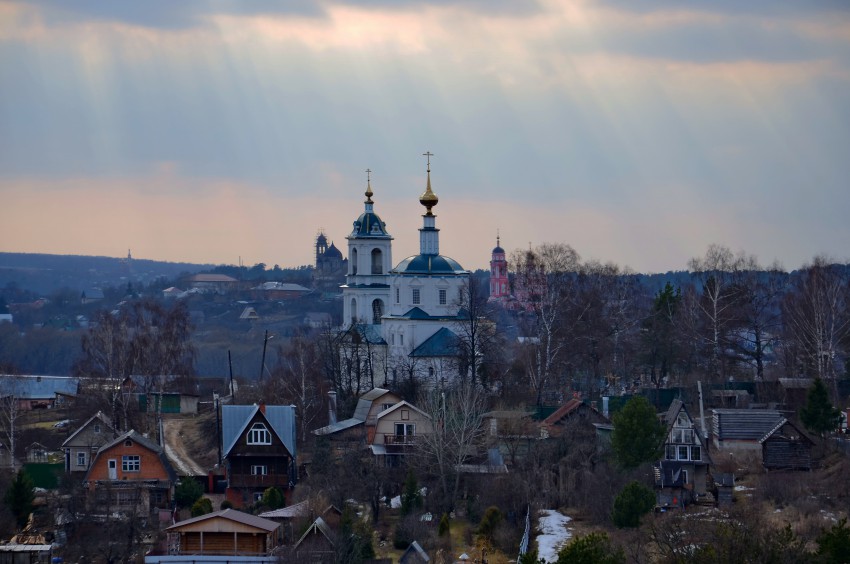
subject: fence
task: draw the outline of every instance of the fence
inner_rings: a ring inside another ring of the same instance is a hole
[[[527,553],[529,545],[530,537],[530,506],[531,505],[527,506],[527,511],[525,521],[525,530],[522,538],[520,544],[519,551],[519,555],[517,559],[517,564],[519,564],[523,556]]]

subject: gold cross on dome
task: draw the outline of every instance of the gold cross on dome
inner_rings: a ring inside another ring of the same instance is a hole
[[[429,151],[426,151],[426,153],[423,153],[423,156],[426,156],[427,160],[427,164],[429,171],[430,169],[430,157],[435,155]]]

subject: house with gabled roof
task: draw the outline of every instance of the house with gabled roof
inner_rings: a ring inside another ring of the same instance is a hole
[[[172,556],[193,556],[195,562],[202,561],[196,556],[231,556],[228,562],[256,562],[256,560],[242,557],[271,555],[278,544],[280,523],[232,509],[225,509],[179,522],[165,529],[168,535]],[[163,559],[162,562],[171,561]]]
[[[377,414],[374,427],[367,427],[367,440],[373,454],[377,456],[384,456],[386,465],[394,466],[399,463],[404,455],[409,454],[413,451],[422,435],[429,435],[433,433],[433,428],[431,418],[428,414],[406,401],[403,400]]]
[[[260,404],[256,405],[222,405],[222,449],[227,479],[226,498],[237,507],[244,507],[261,499],[264,491],[270,487],[280,488],[287,500],[291,498],[291,491],[297,481],[296,464],[295,406],[268,406]]]
[[[378,414],[401,401],[401,397],[393,392],[383,388],[375,388],[361,396],[358,400],[354,413],[351,418],[339,421],[332,421],[328,425],[312,431],[314,435],[327,437],[337,443],[355,443],[355,445],[367,445],[368,429],[375,426]]]
[[[572,398],[557,409],[544,420],[541,425],[541,435],[544,437],[557,437],[563,435],[567,430],[568,423],[574,422],[586,424],[589,427],[594,424],[607,424],[611,421],[595,408],[577,398]]]
[[[158,444],[134,430],[130,430],[102,446],[98,451],[85,476],[85,483],[90,491],[95,494],[98,505],[105,511],[121,511],[130,512],[139,509],[150,513],[159,508],[170,508],[174,489],[178,477],[163,448]]]
[[[403,553],[399,560],[399,564],[427,564],[431,559],[418,542],[414,539]]]
[[[815,444],[814,440],[797,426],[786,418],[781,418],[759,441],[762,447],[762,463],[766,470],[812,470],[812,450]]]
[[[65,472],[81,474],[87,471],[98,450],[105,444],[112,441],[115,437],[115,430],[109,418],[99,410],[77,429],[62,443],[61,448],[65,455]]]
[[[707,480],[711,461],[706,443],[700,431],[695,425],[684,403],[678,399],[674,399],[664,417],[667,432],[663,447],[663,458],[655,464],[654,471],[658,505],[664,507],[682,507],[706,495],[708,488]]]
[[[760,456],[762,448],[760,440],[783,419],[781,412],[774,409],[712,409],[712,440],[716,449],[723,452],[743,453],[748,452]]]
[[[304,562],[309,562],[319,564],[333,564],[336,560],[336,534],[324,520],[322,517],[317,517],[295,544],[293,548],[293,552],[297,561]]]

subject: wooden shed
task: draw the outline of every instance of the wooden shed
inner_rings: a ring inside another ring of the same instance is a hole
[[[768,470],[812,470],[812,448],[815,442],[810,438],[794,424],[783,418],[776,426],[765,434],[759,441],[762,447],[763,466]]]
[[[232,509],[227,509],[180,522],[165,529],[171,539],[169,545],[178,547],[178,555],[267,555],[277,544],[277,531],[279,523]],[[175,543],[173,536],[177,537]]]

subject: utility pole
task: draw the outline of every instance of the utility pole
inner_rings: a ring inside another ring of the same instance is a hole
[[[258,382],[262,381],[265,369],[265,360],[268,340],[269,341],[273,336],[270,337],[267,329],[265,333],[263,349],[262,358],[259,377]]]

